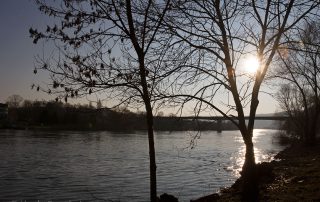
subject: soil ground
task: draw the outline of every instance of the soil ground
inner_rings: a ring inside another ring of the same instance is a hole
[[[264,168],[270,169],[269,174],[262,179],[259,186],[259,201],[286,201],[290,202],[297,201],[320,201],[320,145],[311,147],[307,147],[297,144],[289,147],[277,155],[275,160],[269,163],[264,163]],[[215,194],[201,198],[202,199],[194,200],[198,202],[225,201],[241,201],[241,194],[237,181],[232,187],[224,189],[219,195]]]

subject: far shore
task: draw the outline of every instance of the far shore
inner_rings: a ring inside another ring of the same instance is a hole
[[[93,127],[87,126],[89,127],[83,127],[79,128],[79,126],[67,125],[46,126],[44,125],[42,126],[34,125],[16,124],[13,124],[9,125],[0,125],[0,130],[19,130],[50,131],[98,131],[103,132],[101,131],[114,132],[132,132],[139,131],[143,132],[148,130],[144,129],[124,129],[124,127],[121,129],[116,129],[112,130],[104,129]],[[159,132],[164,131],[174,132],[193,131],[210,131],[217,132],[217,130],[211,129],[194,128],[182,129],[174,129],[168,130],[167,128],[161,129],[162,128],[158,128],[153,131]],[[276,127],[268,126],[257,126],[259,127],[255,127],[255,129],[279,130],[277,126]],[[239,129],[233,128],[225,128],[227,129],[223,129],[220,133],[224,131],[236,131]]]

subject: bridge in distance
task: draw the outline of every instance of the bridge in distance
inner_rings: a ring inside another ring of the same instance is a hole
[[[187,120],[203,120],[212,121],[216,121],[218,125],[217,130],[217,132],[222,132],[222,121],[227,120],[231,121],[229,119],[229,118],[221,116],[183,116],[179,117],[161,117],[166,119],[169,118]],[[255,118],[256,122],[258,120],[266,120],[283,121],[289,118],[286,116],[256,116]],[[231,119],[237,120],[237,117],[235,116],[230,116]],[[249,118],[249,116],[245,116],[245,119],[248,120]]]

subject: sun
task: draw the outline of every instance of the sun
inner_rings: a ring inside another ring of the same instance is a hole
[[[256,73],[260,66],[260,63],[258,58],[254,56],[249,56],[249,57],[245,59],[244,64],[244,70],[249,73]]]

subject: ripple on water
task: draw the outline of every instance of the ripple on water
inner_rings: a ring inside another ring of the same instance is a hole
[[[103,132],[80,133],[74,132],[65,133],[21,131],[0,131],[0,200],[28,200],[32,199],[43,200],[94,200],[98,198],[108,200],[135,201],[149,201],[149,167],[147,144],[147,137],[144,133],[130,134],[118,134]],[[179,197],[180,201],[187,201],[217,191],[222,187],[229,186],[237,178],[243,162],[244,148],[240,134],[236,131],[224,131],[221,135],[214,132],[202,132],[200,139],[196,139],[196,146],[193,150],[188,147],[193,133],[180,132],[162,133],[156,133],[156,143],[158,187],[159,194],[167,192]],[[274,131],[268,130],[259,130],[254,139],[256,147],[256,161],[270,160],[272,156],[283,148],[271,143]]]

